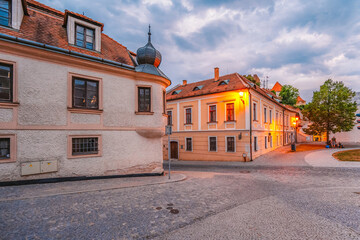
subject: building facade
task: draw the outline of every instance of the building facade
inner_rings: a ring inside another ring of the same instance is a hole
[[[291,125],[291,121],[298,113],[296,109],[280,104],[271,92],[258,86],[237,73],[219,76],[219,69],[215,68],[215,78],[189,84],[184,80],[183,84],[172,89],[167,94],[167,103],[168,125],[172,126],[172,134],[170,138],[171,159],[188,160],[229,161],[249,161],[280,146],[289,144],[294,137],[294,129]],[[168,138],[164,136],[164,159],[168,159]]]
[[[143,173],[162,173],[162,138],[166,121],[165,108],[165,88],[170,85],[170,81],[158,68],[162,57],[151,44],[150,33],[147,45],[139,49],[137,56],[102,32],[103,24],[87,17],[70,11],[61,12],[32,0],[10,0],[1,2],[0,33],[0,181],[25,180],[47,178],[130,174]],[[144,56],[143,49],[147,48],[149,55]]]

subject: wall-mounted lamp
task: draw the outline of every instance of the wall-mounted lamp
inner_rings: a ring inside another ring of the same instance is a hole
[[[240,100],[241,100],[244,105],[245,103],[243,97],[244,99],[244,92],[240,91],[239,94]]]
[[[242,134],[241,132],[238,136],[238,140],[241,140],[242,138]]]

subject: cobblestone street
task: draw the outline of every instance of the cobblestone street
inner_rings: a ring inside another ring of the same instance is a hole
[[[121,183],[127,179],[113,179],[17,186],[0,188],[0,225],[1,239],[145,239],[149,238],[166,239],[360,239],[360,168],[317,168],[306,166],[286,166],[240,165],[236,167],[189,168],[174,167],[178,172],[188,176],[185,180],[163,184],[122,187]],[[68,188],[82,189],[86,185],[87,191],[78,192],[64,191]],[[103,186],[110,183],[120,187],[100,188],[94,186]],[[30,195],[31,190],[43,193]],[[299,158],[304,157],[301,152]]]

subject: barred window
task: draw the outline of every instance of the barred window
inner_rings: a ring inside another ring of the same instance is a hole
[[[216,152],[217,150],[217,138],[215,137],[209,137],[209,151],[213,151]]]
[[[186,151],[192,151],[192,138],[186,138]]]
[[[90,138],[72,138],[72,155],[83,155],[98,154],[98,138],[96,137],[92,137]]]
[[[235,137],[226,137],[227,145],[227,152],[235,152]]]
[[[0,141],[0,159],[10,159],[10,138],[1,138]]]
[[[13,69],[11,65],[4,64],[0,63],[0,101],[10,102],[12,101],[13,91],[13,78],[12,80]]]
[[[99,107],[98,99],[99,97],[99,83],[98,81],[94,81],[83,79],[77,78],[73,78],[73,107],[79,108],[90,109],[98,109]]]

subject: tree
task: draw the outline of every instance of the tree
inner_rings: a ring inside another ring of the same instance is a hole
[[[303,130],[308,134],[313,135],[319,135],[326,132],[327,141],[329,141],[329,134],[344,131],[350,131],[354,127],[355,117],[355,113],[357,109],[357,105],[353,98],[355,96],[355,92],[348,88],[340,81],[334,81],[329,79],[320,87],[320,91],[314,91],[312,101],[305,106],[302,112],[305,118],[307,118],[310,122],[309,127]]]
[[[281,103],[293,106],[295,105],[297,101],[297,97],[299,96],[299,90],[296,88],[290,85],[284,85],[281,90],[280,94],[279,95],[281,98]]]
[[[260,86],[260,82],[257,82],[256,80],[252,75],[248,74],[247,76],[245,75],[242,76],[246,78],[258,86]]]

